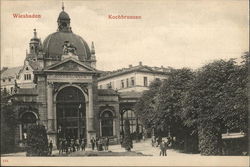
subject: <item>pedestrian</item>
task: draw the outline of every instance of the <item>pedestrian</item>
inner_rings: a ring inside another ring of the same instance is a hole
[[[67,153],[66,149],[67,150],[66,146],[67,147],[66,143],[67,145],[67,143],[66,139],[62,139],[62,154],[63,152]]]
[[[98,144],[99,138],[96,138],[95,143],[97,151],[98,149]]]
[[[165,140],[164,142],[164,146],[163,155],[164,157],[164,155],[167,156],[167,150],[168,146],[168,141],[166,142]]]
[[[50,141],[49,146],[49,155],[52,155],[53,144],[51,139]]]
[[[80,149],[80,144],[79,139],[76,139],[76,150],[79,151]]]
[[[82,139],[81,142],[81,150],[83,151],[84,150],[85,151],[86,144],[85,139]]]
[[[68,137],[66,140],[66,145],[65,146],[66,150],[66,154],[69,154],[71,149],[70,148],[70,139]]]
[[[90,140],[92,148],[93,151],[95,147],[95,142],[96,142],[94,137],[93,136],[91,140]]]
[[[101,137],[99,140],[98,138],[97,145],[97,149],[98,151],[102,151],[104,149],[102,147],[103,141]]]
[[[70,144],[70,152],[74,152],[75,150],[74,139],[71,139]]]
[[[165,153],[165,143],[163,139],[162,142],[160,144],[160,156],[163,155],[161,156],[166,156]]]
[[[107,136],[105,141],[106,143],[105,142],[106,147],[106,150],[108,150],[109,144],[109,138]]]
[[[59,151],[59,155],[64,152],[63,151],[62,144],[63,146],[62,141],[63,143],[62,139],[59,139],[58,149]]]

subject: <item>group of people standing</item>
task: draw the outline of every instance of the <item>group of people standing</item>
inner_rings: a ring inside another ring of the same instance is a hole
[[[85,139],[61,139],[60,138],[58,147],[59,151],[59,155],[64,153],[65,152],[67,154],[71,152],[79,151],[80,150],[85,151],[86,143],[87,145],[87,140]]]
[[[97,151],[101,151],[106,150],[107,152],[109,145],[109,139],[108,137],[104,138],[96,138],[96,140],[93,136],[90,141],[92,149],[93,150],[95,150],[95,147]]]
[[[167,149],[171,147],[172,146],[172,142],[173,142],[171,138],[172,137],[167,137],[167,139],[165,140],[161,139],[163,138],[159,136],[160,137],[155,138],[155,136],[153,136],[152,139],[152,146],[154,147],[158,147],[159,145],[160,151],[160,156],[167,156]]]

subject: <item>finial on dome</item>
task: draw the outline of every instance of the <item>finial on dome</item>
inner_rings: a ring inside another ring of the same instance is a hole
[[[62,0],[62,9],[64,12],[64,2]]]
[[[34,33],[34,38],[37,38],[37,35],[36,28],[33,29]]]
[[[91,53],[94,54],[95,54],[95,50],[94,43],[92,40],[91,47]]]

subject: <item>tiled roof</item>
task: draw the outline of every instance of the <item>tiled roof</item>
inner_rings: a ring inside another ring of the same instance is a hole
[[[1,79],[7,78],[11,78],[16,77],[16,76],[23,67],[24,66],[18,66],[20,67],[15,67],[9,68],[1,73]]]
[[[121,98],[140,98],[142,96],[143,92],[129,91],[127,92],[120,92],[119,94]]]
[[[170,67],[166,68],[162,67],[152,67],[144,65],[139,65],[137,66],[133,66],[128,68],[124,68],[113,71],[109,71],[102,73],[100,78],[98,78],[99,81],[109,78],[110,78],[120,75],[132,72],[141,71],[141,72],[156,73],[163,74],[167,74],[171,69]]]
[[[115,90],[111,89],[98,89],[98,95],[102,96],[103,95],[118,95],[118,94]]]
[[[29,65],[31,66],[33,70],[39,70],[40,68],[39,63],[36,61],[29,61]]]

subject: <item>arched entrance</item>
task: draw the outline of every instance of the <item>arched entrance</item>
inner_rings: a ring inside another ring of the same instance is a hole
[[[58,139],[62,138],[71,139],[82,138],[86,138],[86,107],[85,98],[83,92],[79,89],[75,87],[71,86],[68,86],[59,91],[56,97],[56,111],[57,121],[58,135]]]
[[[109,137],[114,135],[113,132],[113,119],[114,117],[112,112],[108,110],[104,111],[101,115],[101,132],[103,137]]]
[[[27,135],[28,127],[31,125],[33,125],[37,123],[37,119],[36,115],[32,112],[27,112],[23,113],[20,117],[21,125],[21,135],[20,133],[21,137],[20,138],[25,140],[27,139]]]

